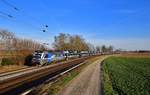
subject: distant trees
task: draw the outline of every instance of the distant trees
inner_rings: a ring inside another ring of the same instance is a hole
[[[55,50],[64,51],[78,51],[76,52],[85,51],[89,51],[106,52],[112,52],[113,50],[113,46],[107,46],[103,45],[100,47],[101,46],[96,46],[95,48],[95,46],[91,44],[86,42],[85,39],[78,35],[73,35],[61,33],[59,35],[54,37],[54,41],[53,45]],[[45,48],[45,46],[37,42],[30,39],[25,39],[17,38],[14,33],[10,32],[6,30],[0,30],[0,49],[11,50],[34,50],[32,51],[37,50],[44,50]]]
[[[5,59],[13,61],[13,63],[18,64],[24,64],[25,60],[28,55],[32,54],[33,51],[37,50],[41,50],[45,49],[45,46],[37,42],[30,39],[22,39],[15,36],[15,34],[6,30],[0,30],[0,61],[2,61],[2,59]]]
[[[55,50],[65,51],[69,50],[67,51],[79,51],[77,52],[84,51],[88,51],[89,49],[88,43],[85,42],[85,41],[81,36],[77,35],[72,35],[60,33],[58,36],[55,36],[55,40],[53,44],[54,48],[55,48]]]
[[[96,46],[96,52],[100,52],[99,53],[101,52],[101,47],[100,46]]]
[[[44,46],[41,44],[35,41],[28,39],[21,39],[17,38],[13,40],[13,48],[17,50],[41,50]]]
[[[107,47],[108,46],[102,45],[101,48],[101,52],[109,52],[109,53],[113,52],[113,48],[114,49],[112,45],[111,47],[111,45]]]
[[[71,35],[67,34],[60,33],[59,36],[55,36],[54,38],[54,42],[53,45],[56,50],[66,50],[70,49],[70,44],[69,46],[70,40],[70,36]]]
[[[96,51],[95,46],[93,44],[89,43],[88,42],[89,51],[92,52]]]
[[[108,52],[113,52],[114,48],[111,44],[108,48]]]
[[[33,51],[38,50],[44,50],[47,48],[44,45],[30,39],[24,39],[16,37],[15,34],[6,30],[0,30],[0,50],[7,51],[7,55],[9,50],[9,55],[14,56],[12,57],[16,56],[17,61],[16,62],[21,59],[20,56],[21,54],[22,58],[22,59],[33,52]],[[54,41],[53,46],[55,50],[62,51],[77,51],[79,54],[82,51],[88,51],[92,53],[99,52],[105,52],[103,53],[109,52],[109,53],[113,51],[113,46],[107,46],[103,45],[100,47],[101,46],[96,46],[96,47],[90,43],[87,43],[84,38],[78,35],[73,35],[62,33],[58,34],[60,35],[54,37]]]
[[[106,45],[99,46],[95,46],[91,44],[86,42],[85,39],[78,35],[72,35],[61,33],[59,35],[54,37],[55,40],[54,41],[53,45],[55,50],[64,51],[76,51],[78,52],[83,51],[96,52],[100,52],[98,53],[102,52],[106,53],[107,52],[112,52],[113,50],[113,46],[109,45],[111,46],[104,46]]]
[[[44,46],[37,42],[30,39],[25,39],[17,38],[14,33],[10,32],[6,30],[0,30],[0,49],[9,50],[39,50],[44,47]]]
[[[9,32],[5,30],[0,30],[0,42],[1,46],[0,47],[2,48],[6,47],[4,48],[8,50],[13,46],[11,46],[12,42],[15,37],[13,33],[11,32]]]
[[[89,48],[88,45],[82,37],[78,35],[74,35],[76,36],[71,36],[71,39],[70,44],[73,51],[88,51]]]
[[[107,47],[104,45],[102,45],[101,50],[102,52],[106,52],[107,51]]]

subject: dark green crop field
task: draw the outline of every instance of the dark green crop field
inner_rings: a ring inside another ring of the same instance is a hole
[[[105,60],[104,61],[102,66],[103,74],[103,84],[104,94],[107,95],[150,95],[150,58],[135,58],[117,57],[111,57]]]

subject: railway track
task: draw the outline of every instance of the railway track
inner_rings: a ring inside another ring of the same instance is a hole
[[[17,73],[23,72],[37,68],[39,67],[27,67],[25,68],[20,69],[7,72],[1,73],[0,72],[0,77],[11,75]]]
[[[39,83],[41,83],[47,79],[45,78],[49,78],[54,76],[67,70],[68,69],[73,67],[83,62],[87,59],[91,57],[83,57],[85,58],[80,58],[72,60],[66,62],[58,63],[60,64],[55,64],[51,65],[38,68],[39,67],[34,67],[29,69],[17,71],[15,73],[15,71],[11,73],[0,75],[0,94],[4,94],[9,93],[9,95],[13,93],[21,93],[21,90],[19,89],[23,88],[22,92],[27,86],[27,88],[34,85],[34,86]]]
[[[14,74],[22,72],[25,72],[31,70],[40,68],[42,66],[35,66],[37,67],[33,66],[35,67],[26,67],[15,70],[10,71],[6,72],[4,72],[0,73],[0,77],[4,77]],[[70,59],[72,58],[68,59],[71,60],[76,59],[74,58]],[[56,62],[56,64],[58,63],[60,62]],[[63,61],[61,62],[60,60],[61,64]],[[66,60],[66,62],[67,62],[67,61]],[[0,80],[1,80],[1,79],[0,78]]]
[[[23,68],[14,69],[14,70],[2,71],[1,70],[0,75],[3,74],[12,72],[24,69],[28,68],[30,67],[21,67]]]

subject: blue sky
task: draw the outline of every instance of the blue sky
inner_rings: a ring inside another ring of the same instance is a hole
[[[121,48],[130,50],[141,49],[146,49],[150,50],[150,0],[4,0],[9,2],[15,6],[20,10],[18,11],[14,10],[9,6],[6,5],[0,0],[0,11],[13,15],[15,18],[8,20],[0,16],[0,28],[7,29],[13,32],[17,35],[24,38],[28,38],[40,41],[41,42],[47,42],[51,44],[53,41],[54,36],[60,33],[65,33],[82,35],[87,41],[92,43],[96,45],[101,45],[103,44],[110,45],[110,44],[117,48]],[[44,33],[40,31],[42,26],[48,23],[49,27],[48,32]]]

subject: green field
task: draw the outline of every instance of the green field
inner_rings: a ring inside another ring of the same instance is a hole
[[[103,72],[103,80],[104,94],[107,95],[150,95],[150,58],[136,58],[118,57],[111,57],[105,60],[104,61],[102,66]]]

